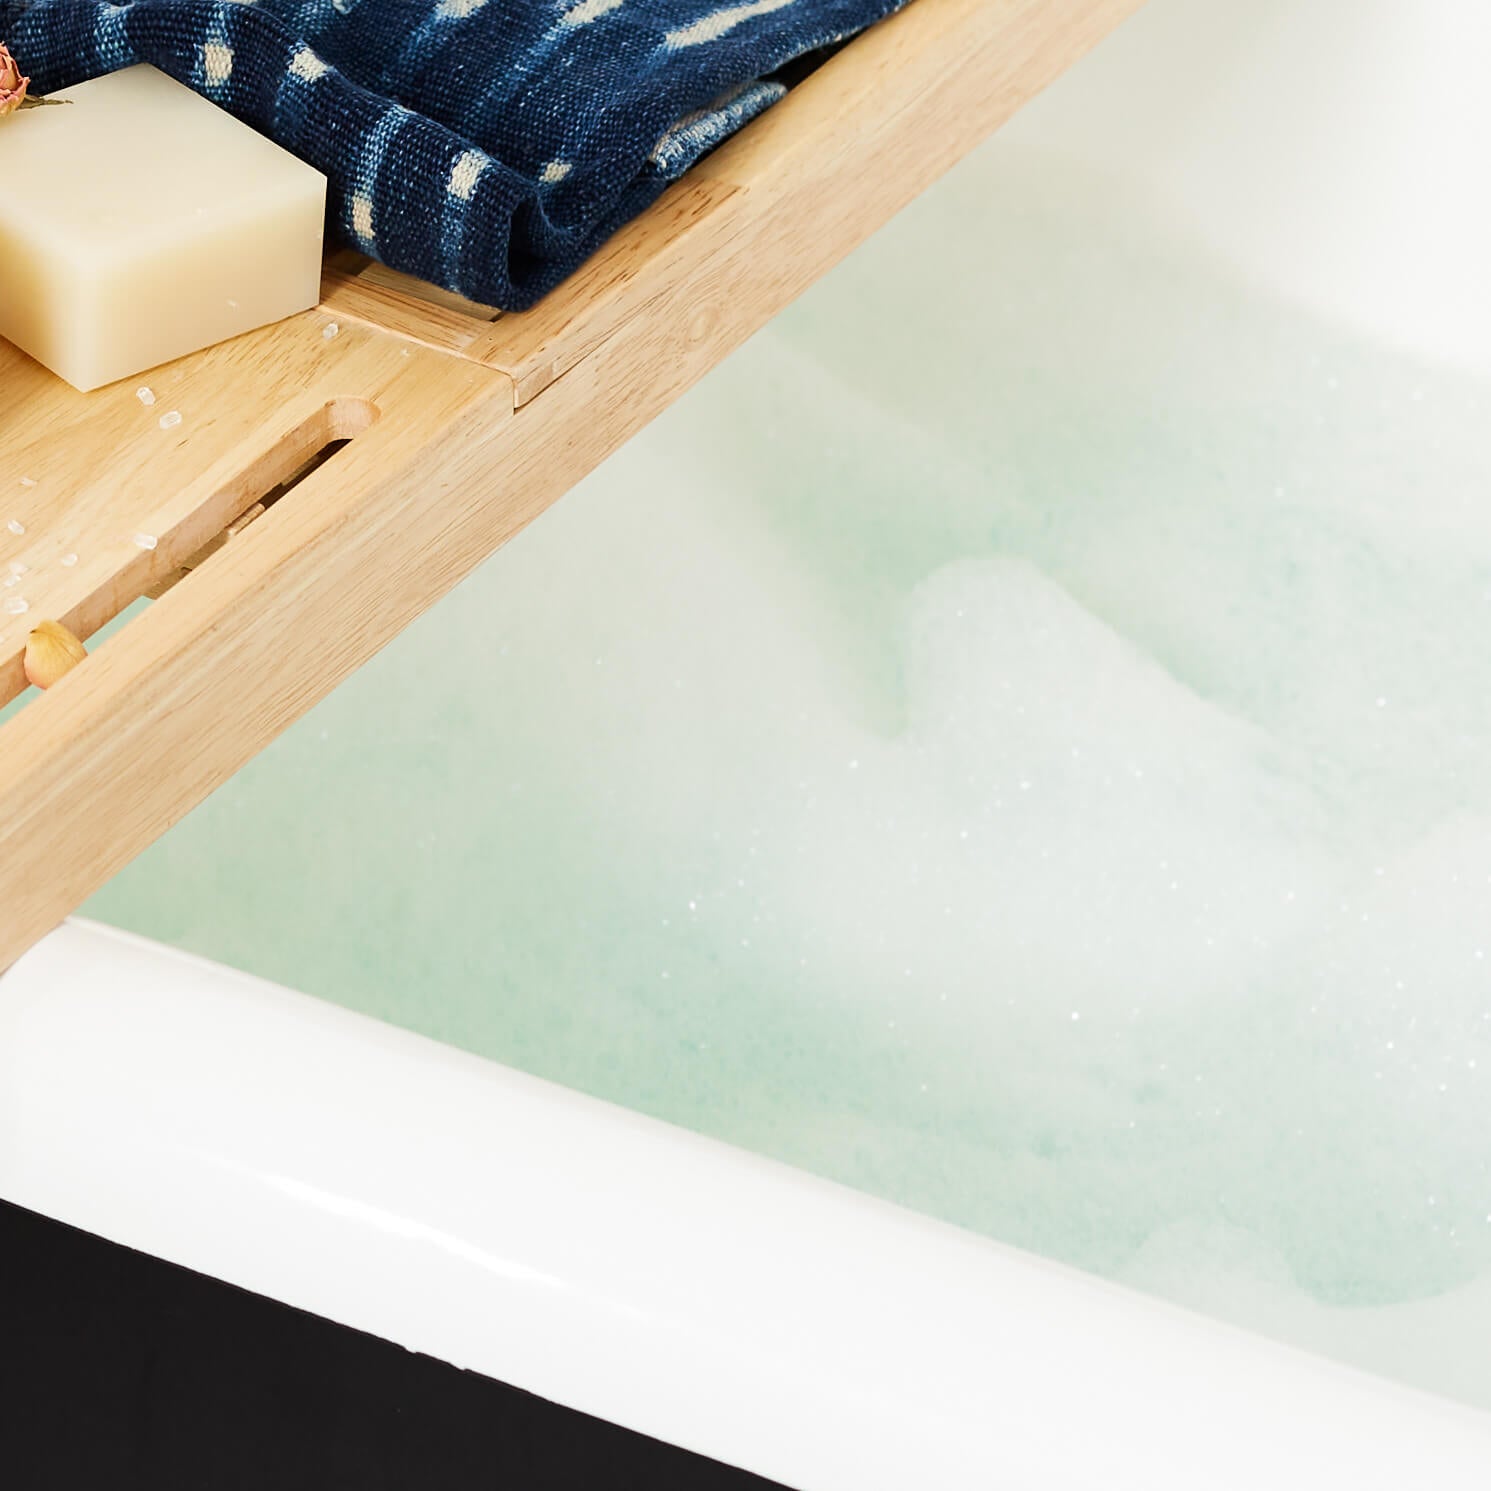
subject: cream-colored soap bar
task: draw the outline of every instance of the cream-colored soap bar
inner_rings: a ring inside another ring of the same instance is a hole
[[[53,94],[71,104],[19,112],[0,120],[0,333],[81,390],[90,390],[308,308],[318,299],[326,180],[320,173],[153,67],[138,66]]]

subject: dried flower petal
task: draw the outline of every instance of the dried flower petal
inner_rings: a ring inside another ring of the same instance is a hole
[[[39,623],[30,633],[24,657],[24,669],[27,680],[39,689],[48,689],[87,656],[85,647],[73,633],[58,622],[47,620]]]

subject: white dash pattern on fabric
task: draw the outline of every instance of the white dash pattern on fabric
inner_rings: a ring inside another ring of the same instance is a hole
[[[447,191],[449,195],[463,202],[470,202],[479,180],[488,163],[488,157],[482,152],[474,149],[464,151],[453,163],[447,185]]]
[[[353,197],[351,203],[353,229],[358,238],[366,242],[371,242],[375,237],[372,199],[362,193]]]
[[[234,63],[234,50],[226,42],[219,40],[209,40],[202,45],[201,52],[204,81],[209,88],[216,89],[222,88],[231,79]]]
[[[288,69],[289,75],[305,82],[314,82],[329,71],[328,65],[310,47],[301,47],[295,52],[290,61]]]
[[[588,25],[621,6],[625,0],[581,0],[582,2],[573,6],[560,18],[559,27],[570,30]]]
[[[668,33],[664,43],[672,50],[678,50],[711,42],[719,39],[745,21],[775,12],[794,4],[797,0],[746,0],[746,3],[734,4],[716,11],[688,25]]]

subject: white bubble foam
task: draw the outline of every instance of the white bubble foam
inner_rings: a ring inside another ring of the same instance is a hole
[[[1488,390],[1459,374],[1413,363],[1258,298],[1127,196],[1044,160],[990,151],[902,219],[545,517],[274,749],[278,768],[240,777],[111,890],[113,914],[336,998],[1057,1257],[1483,1403],[1491,1251],[1491,622],[1491,460],[1482,437]],[[239,886],[208,873],[229,833],[246,866]],[[306,855],[287,875],[280,846],[293,833]]]

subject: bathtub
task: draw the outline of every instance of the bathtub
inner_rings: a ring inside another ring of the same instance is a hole
[[[49,1224],[78,1229],[77,1267],[124,1268],[114,1244],[250,1294],[242,1312],[288,1306],[337,1329],[348,1362],[393,1346],[639,1437],[613,1443],[615,1475],[655,1442],[704,1459],[655,1465],[649,1484],[711,1485],[721,1465],[804,1491],[875,1491],[902,1487],[1161,1488],[1482,1487],[1491,1482],[1491,1415],[1350,1369],[307,996],[83,920],[55,932],[0,979],[0,1199]],[[1004,137],[1149,198],[1258,289],[1430,364],[1491,375],[1491,302],[1482,281],[1491,250],[1491,205],[1471,190],[1491,141],[1491,106],[1478,75],[1491,21],[1455,0],[1282,0],[1202,6],[1158,0],[1012,125]],[[305,1464],[337,1464],[338,1438],[368,1431],[347,1403],[315,1424],[270,1423]],[[435,1456],[424,1485],[463,1485]]]
[[[907,1485],[1081,1487],[1483,1487],[1491,1462],[1491,1424],[1485,1416],[1334,1366],[318,1002],[84,922],[57,931],[6,974],[0,1011],[0,1195],[27,1209],[651,1437],[805,1491],[899,1491]]]

